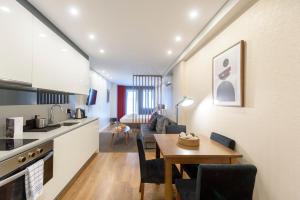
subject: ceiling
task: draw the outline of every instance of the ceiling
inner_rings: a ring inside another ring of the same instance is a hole
[[[91,67],[105,77],[118,84],[131,85],[133,74],[163,74],[165,71],[175,60],[208,22],[226,2],[226,0],[83,0],[28,0],[91,57]],[[175,41],[176,36],[180,36],[182,41],[178,42]]]

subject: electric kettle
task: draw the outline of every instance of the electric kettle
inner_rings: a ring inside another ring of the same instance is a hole
[[[78,119],[86,118],[85,117],[85,113],[84,109],[78,108],[76,108],[75,114],[75,118]]]

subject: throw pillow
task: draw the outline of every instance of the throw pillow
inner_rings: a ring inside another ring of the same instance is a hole
[[[151,116],[149,120],[149,124],[150,123],[155,119],[157,118],[158,114],[157,112],[154,112]]]
[[[149,130],[154,131],[156,130],[157,118],[158,117],[154,117],[150,122],[149,120],[149,125],[148,126]]]
[[[168,118],[165,117],[161,115],[159,115],[157,119],[156,128],[157,133],[162,133],[165,128],[164,126],[168,123]]]

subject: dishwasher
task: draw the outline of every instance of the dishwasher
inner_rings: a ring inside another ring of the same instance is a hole
[[[44,175],[43,184],[45,185],[53,176],[53,140],[39,145],[31,149],[25,151],[5,160],[0,162],[0,200],[26,200],[25,185],[25,173],[27,167],[42,159],[44,160]]]

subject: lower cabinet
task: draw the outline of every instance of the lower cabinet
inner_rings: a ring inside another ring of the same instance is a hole
[[[44,193],[41,198],[43,200],[51,200],[55,198],[63,189],[76,174],[80,169],[93,154],[98,151],[99,147],[99,133],[98,120],[97,120],[90,123],[72,131],[54,139],[54,155],[53,178],[46,184],[44,189]]]

